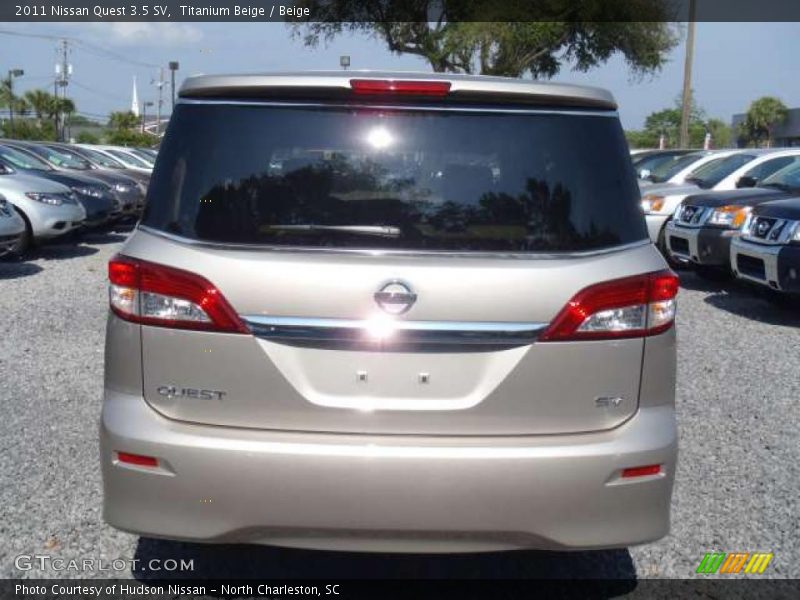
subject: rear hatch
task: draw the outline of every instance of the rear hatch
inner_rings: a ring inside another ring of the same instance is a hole
[[[177,107],[159,155],[142,224],[123,251],[126,256],[173,268],[150,277],[178,290],[183,271],[205,278],[199,287],[225,298],[227,310],[247,327],[245,334],[177,329],[154,320],[142,326],[144,398],[157,410],[173,419],[218,425],[289,430],[369,433],[494,435],[596,431],[620,425],[637,410],[644,337],[548,342],[537,339],[579,290],[598,282],[663,270],[663,261],[647,242],[635,181],[616,114],[601,110],[465,105],[432,102],[319,104],[254,100],[231,102],[217,100],[184,102]]]

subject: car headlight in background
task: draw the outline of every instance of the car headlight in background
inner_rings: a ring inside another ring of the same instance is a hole
[[[115,192],[124,193],[129,193],[132,189],[130,185],[118,183],[114,184],[114,186]]]
[[[82,195],[98,198],[102,197],[102,191],[100,188],[88,187],[73,187],[72,190],[76,193]]]
[[[28,192],[24,194],[29,198],[36,201],[46,204],[54,206],[59,206],[64,204],[64,198],[58,195],[46,193]]]
[[[645,213],[659,213],[663,210],[665,202],[665,197],[658,195],[648,194],[642,197],[641,204],[642,208]]]
[[[794,229],[791,235],[790,236],[790,241],[794,243],[800,243],[800,222],[798,222],[794,224]]]
[[[708,222],[709,224],[734,229],[741,229],[745,223],[753,207],[746,207],[738,205],[725,205],[714,210],[711,215]]]

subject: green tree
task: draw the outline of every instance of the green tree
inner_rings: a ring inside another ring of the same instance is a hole
[[[772,147],[774,128],[785,122],[788,116],[788,109],[780,99],[770,96],[766,96],[753,101],[750,105],[743,121],[740,125],[738,134],[748,142],[759,144],[765,141],[767,147]]]
[[[652,132],[643,130],[626,130],[625,134],[628,144],[631,149],[639,149],[654,148],[658,147],[659,139],[657,135]]]
[[[112,112],[109,117],[109,130],[107,135],[108,143],[116,145],[129,146],[153,146],[156,140],[154,136],[139,131],[140,123],[139,118],[130,111],[125,112]]]
[[[55,128],[53,123],[47,121],[39,123],[30,119],[14,119],[13,130],[10,123],[7,120],[2,127],[2,136],[8,138],[27,140],[55,141],[56,137]]]
[[[131,111],[119,111],[110,113],[108,125],[114,130],[135,129],[140,126],[140,119]]]
[[[661,135],[664,135],[666,147],[677,147],[679,140],[679,132],[682,112],[680,98],[677,98],[674,108],[666,108],[652,113],[646,117],[644,129],[639,131],[627,131],[626,136],[631,148],[651,148],[658,147]],[[694,148],[702,148],[704,143],[706,132],[711,134],[713,148],[730,147],[732,135],[731,128],[721,120],[716,118],[706,118],[706,112],[692,100],[689,124],[689,147]]]
[[[84,131],[79,132],[76,139],[77,143],[90,144],[96,144],[100,143],[100,137],[96,134],[92,132],[84,130]]]
[[[56,104],[57,100],[55,96],[43,90],[37,89],[26,91],[24,96],[26,101],[31,108],[39,122],[46,118],[52,118],[56,113]]]
[[[733,138],[732,128],[721,119],[711,118],[706,123],[712,139],[712,144],[714,148],[725,148],[731,146]]]
[[[528,74],[536,78],[549,78],[558,73],[565,62],[578,70],[586,71],[605,62],[615,54],[621,54],[634,73],[643,74],[659,71],[678,38],[675,27],[667,22],[671,14],[669,0],[549,0],[545,2],[527,2],[505,3],[502,8],[469,0],[410,0],[404,3],[388,3],[384,0],[300,0],[299,4],[309,8],[314,21],[294,24],[294,34],[311,48],[347,32],[364,33],[382,40],[393,53],[412,54],[425,58],[435,72],[477,73],[518,77]]]

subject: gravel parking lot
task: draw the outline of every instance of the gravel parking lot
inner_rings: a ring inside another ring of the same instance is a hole
[[[124,241],[124,232],[90,236],[80,245],[68,244],[43,247],[27,262],[0,262],[0,382],[5,409],[0,434],[0,577],[85,576],[164,576],[141,569],[113,572],[96,570],[85,573],[15,569],[14,558],[21,554],[44,554],[66,559],[112,559],[191,558],[196,576],[327,577],[596,577],[690,577],[706,551],[770,551],[776,554],[766,573],[773,577],[800,577],[800,428],[797,421],[800,392],[800,309],[774,307],[752,290],[736,284],[709,284],[683,271],[679,318],[679,371],[678,410],[682,443],[670,536],[657,543],[628,550],[559,554],[536,552],[454,556],[377,556],[231,546],[206,546],[143,539],[111,529],[101,519],[101,484],[97,454],[97,428],[102,386],[104,328],[106,309],[105,263]]]

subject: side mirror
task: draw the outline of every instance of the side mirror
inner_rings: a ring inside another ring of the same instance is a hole
[[[640,170],[638,175],[640,179],[648,179],[651,174],[651,170],[645,168]]]
[[[756,187],[758,183],[758,179],[754,177],[750,176],[744,175],[737,180],[736,185],[737,188],[751,188]]]

